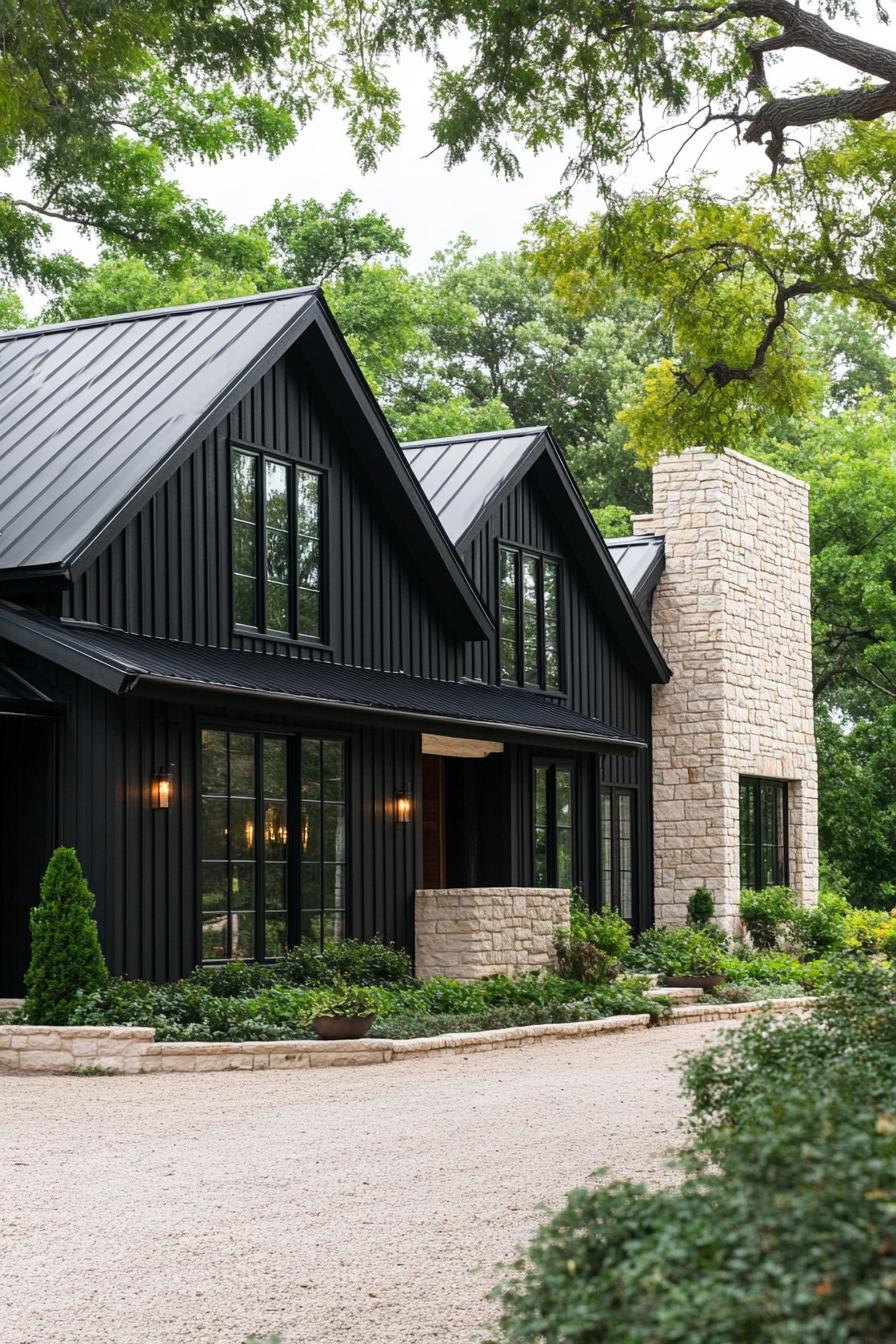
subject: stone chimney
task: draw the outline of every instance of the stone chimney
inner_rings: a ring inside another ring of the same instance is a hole
[[[738,453],[712,454],[696,449],[660,461],[653,473],[654,513],[633,519],[635,534],[655,533],[665,536],[666,567],[655,594],[652,620],[654,636],[673,672],[671,683],[654,688],[653,718],[656,923],[677,924],[685,919],[687,899],[698,884],[713,890],[719,922],[730,930],[736,925],[740,886],[739,784],[742,776],[786,781],[790,883],[805,906],[817,903],[817,786],[812,697],[808,485]]]

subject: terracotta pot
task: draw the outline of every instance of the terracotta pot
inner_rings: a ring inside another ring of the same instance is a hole
[[[671,988],[692,988],[706,990],[712,989],[724,982],[725,977],[721,973],[703,976],[663,976],[661,986]]]
[[[360,1016],[335,1016],[323,1015],[312,1020],[312,1029],[319,1038],[328,1040],[357,1039],[364,1037],[369,1033],[375,1019],[375,1014]]]

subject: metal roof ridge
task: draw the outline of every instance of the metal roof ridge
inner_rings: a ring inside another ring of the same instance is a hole
[[[518,436],[540,434],[547,432],[548,425],[541,425],[508,429],[484,431],[461,435],[410,441],[401,441],[400,445],[403,450],[417,448],[443,446],[449,444],[486,441],[491,439],[506,438]]]
[[[144,310],[74,319],[27,328],[20,328],[13,331],[0,332],[0,342],[39,337],[46,334],[135,321],[241,306],[270,301],[282,301],[292,298],[313,296],[323,294],[319,285],[312,285],[230,298]]]

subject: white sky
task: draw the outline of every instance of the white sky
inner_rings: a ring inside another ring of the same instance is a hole
[[[407,56],[398,71],[405,129],[400,145],[384,157],[374,174],[359,173],[338,113],[324,108],[300,135],[296,144],[273,162],[258,154],[215,165],[187,165],[179,176],[189,193],[206,199],[234,222],[246,222],[267,208],[277,196],[313,197],[329,203],[348,187],[355,191],[365,207],[380,210],[405,231],[412,250],[411,267],[424,267],[434,252],[465,232],[473,236],[479,251],[510,249],[519,241],[533,208],[558,189],[567,157],[561,150],[522,156],[523,176],[512,183],[496,178],[477,155],[449,173],[439,152],[427,158],[431,149],[426,66],[419,56]],[[768,164],[760,147],[734,147],[721,138],[701,162],[701,168],[716,171],[721,187],[735,190],[746,175]],[[829,62],[786,56],[786,82],[811,75],[845,85],[851,83],[851,72]],[[676,142],[672,134],[662,137],[656,147],[656,165],[643,161],[634,184],[647,185],[665,166]],[[861,35],[891,47],[894,35],[875,19],[873,0],[859,0],[865,15]],[[88,260],[96,254],[94,244],[65,225],[56,230],[56,241]],[[578,218],[587,216],[595,201],[588,186],[577,188],[571,211]],[[694,156],[684,155],[678,167],[686,176]],[[24,192],[26,185],[20,178],[13,189]],[[41,303],[32,301],[28,309],[36,311]]]

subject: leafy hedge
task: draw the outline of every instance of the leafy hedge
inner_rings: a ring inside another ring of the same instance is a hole
[[[691,1144],[678,1164],[682,1183],[653,1193],[628,1181],[573,1192],[562,1211],[545,1225],[498,1292],[502,1307],[497,1344],[592,1344],[599,1339],[644,1344],[880,1344],[896,1336],[896,972],[888,966],[854,960],[838,968],[828,996],[807,1019],[754,1019],[687,1064],[684,1082],[692,1104]]]
[[[322,953],[314,949],[296,948],[274,967],[237,963],[198,969],[182,982],[159,986],[143,981],[115,979],[99,990],[79,997],[69,1019],[75,1025],[134,1025],[154,1027],[159,1040],[242,1040],[301,1039],[311,1035],[311,1022],[319,1013],[333,1010],[334,996],[344,1002],[346,995],[362,996],[377,1016],[374,1032],[381,1037],[414,1036],[541,1022],[577,1021],[627,1013],[648,1013],[656,1021],[668,1012],[667,1002],[643,996],[644,982],[632,978],[596,987],[554,975],[493,976],[470,985],[439,977],[422,983],[411,978],[405,953],[377,944],[341,943],[327,946]],[[342,972],[352,967],[351,974],[365,978],[348,982]]]

